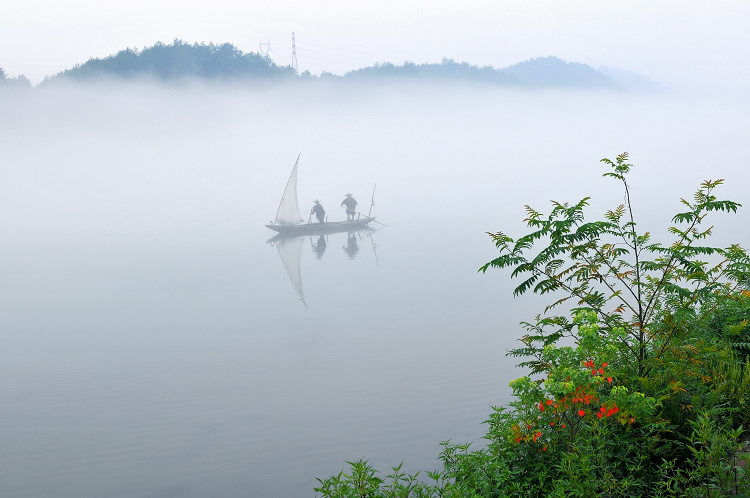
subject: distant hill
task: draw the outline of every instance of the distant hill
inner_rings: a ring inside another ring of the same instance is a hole
[[[474,82],[505,87],[536,88],[596,88],[616,90],[654,91],[660,88],[658,84],[637,74],[610,68],[595,69],[585,64],[570,62],[554,57],[544,57],[531,59],[499,70],[490,66],[479,67],[445,58],[439,63],[417,64],[408,61],[399,66],[386,62],[336,75],[326,72],[316,76],[307,71],[298,75],[291,66],[278,66],[268,56],[252,52],[244,53],[233,45],[226,43],[220,45],[200,43],[189,44],[176,38],[172,44],[157,43],[142,50],[129,48],[104,58],[94,58],[44,79],[43,85],[56,81],[111,79],[127,80],[138,79],[151,79],[165,81],[177,81],[189,79],[246,82],[296,80],[308,82],[319,81],[337,81],[351,83],[394,81],[406,82],[411,81],[443,83],[448,82]],[[14,81],[1,72],[0,82]],[[18,76],[19,81],[29,82],[24,76]]]
[[[338,78],[351,81],[358,81],[392,79],[407,80],[411,79],[443,81],[451,80],[456,81],[468,81],[481,82],[504,86],[515,86],[524,85],[523,81],[511,74],[488,66],[480,67],[470,65],[466,62],[458,63],[451,59],[444,59],[438,64],[416,64],[408,61],[399,66],[389,63],[384,63],[351,71]],[[327,77],[336,77],[331,74]]]
[[[515,76],[529,85],[540,87],[581,87],[616,88],[621,87],[613,78],[596,70],[585,64],[570,62],[554,57],[543,57],[529,60],[504,68],[505,72]]]
[[[289,67],[278,66],[269,57],[254,53],[244,53],[231,44],[227,43],[221,45],[207,44],[188,44],[176,38],[171,45],[158,43],[141,51],[134,49],[126,49],[102,59],[93,58],[84,63],[45,79],[45,82],[63,79],[83,80],[107,77],[120,79],[151,78],[162,80],[175,80],[193,78],[213,80],[244,79],[267,79],[271,77],[294,76],[294,71]]]
[[[599,66],[597,71],[610,77],[616,81],[620,85],[625,87],[630,90],[640,92],[661,92],[667,90],[663,85],[640,74],[630,71],[626,71],[611,67]]]

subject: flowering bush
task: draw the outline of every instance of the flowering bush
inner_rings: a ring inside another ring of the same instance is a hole
[[[517,401],[511,403],[521,420],[513,426],[510,437],[514,443],[535,443],[543,452],[553,445],[562,445],[565,451],[569,451],[581,430],[595,424],[633,424],[636,420],[651,421],[658,401],[639,392],[630,392],[627,387],[618,385],[615,364],[617,360],[617,343],[623,334],[622,329],[617,329],[608,334],[601,333],[595,314],[591,312],[581,312],[575,319],[578,329],[579,343],[574,347],[558,347],[552,344],[545,347],[540,358],[549,368],[546,378],[538,382],[524,376],[510,383]]]

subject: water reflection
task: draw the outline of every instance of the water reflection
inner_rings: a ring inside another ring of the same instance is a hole
[[[320,260],[323,256],[327,247],[326,238],[324,234],[320,234],[318,238],[317,243],[312,243],[312,236],[311,238],[311,242],[313,249],[314,254],[315,252],[316,259]]]
[[[358,242],[357,239],[358,233],[353,232],[349,232],[347,236],[347,245],[343,246],[343,250],[348,256],[350,260],[353,260],[356,256],[359,250]]]
[[[340,234],[325,234],[293,236],[279,234],[266,241],[276,247],[283,265],[301,302],[307,307],[302,280],[301,255],[308,242],[316,260],[322,260],[328,245],[328,238],[337,236]],[[362,230],[347,233],[346,245],[341,246],[349,260],[354,260],[360,252],[360,243],[365,236],[370,238],[376,262],[379,266],[376,248],[373,235],[378,229],[366,228]]]

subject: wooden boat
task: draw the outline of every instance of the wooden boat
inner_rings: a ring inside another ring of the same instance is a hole
[[[298,155],[280,202],[275,221],[264,226],[285,236],[308,235],[334,233],[361,230],[376,218],[359,214],[359,219],[345,221],[305,223],[300,213],[297,198],[297,170],[300,156]]]
[[[364,217],[360,219],[349,221],[314,223],[308,223],[297,225],[270,224],[265,226],[283,235],[290,235],[294,236],[299,235],[334,233],[349,231],[357,231],[362,229],[375,219]]]

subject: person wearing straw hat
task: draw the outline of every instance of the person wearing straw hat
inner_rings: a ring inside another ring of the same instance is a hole
[[[348,193],[343,201],[342,200],[341,206],[346,206],[347,221],[354,220],[354,216],[356,212],[355,209],[357,205],[357,201],[353,198],[351,193]]]
[[[325,210],[317,199],[313,202],[315,203],[311,210],[310,215],[315,214],[317,219],[318,219],[319,223],[323,223],[324,222],[325,214]]]

